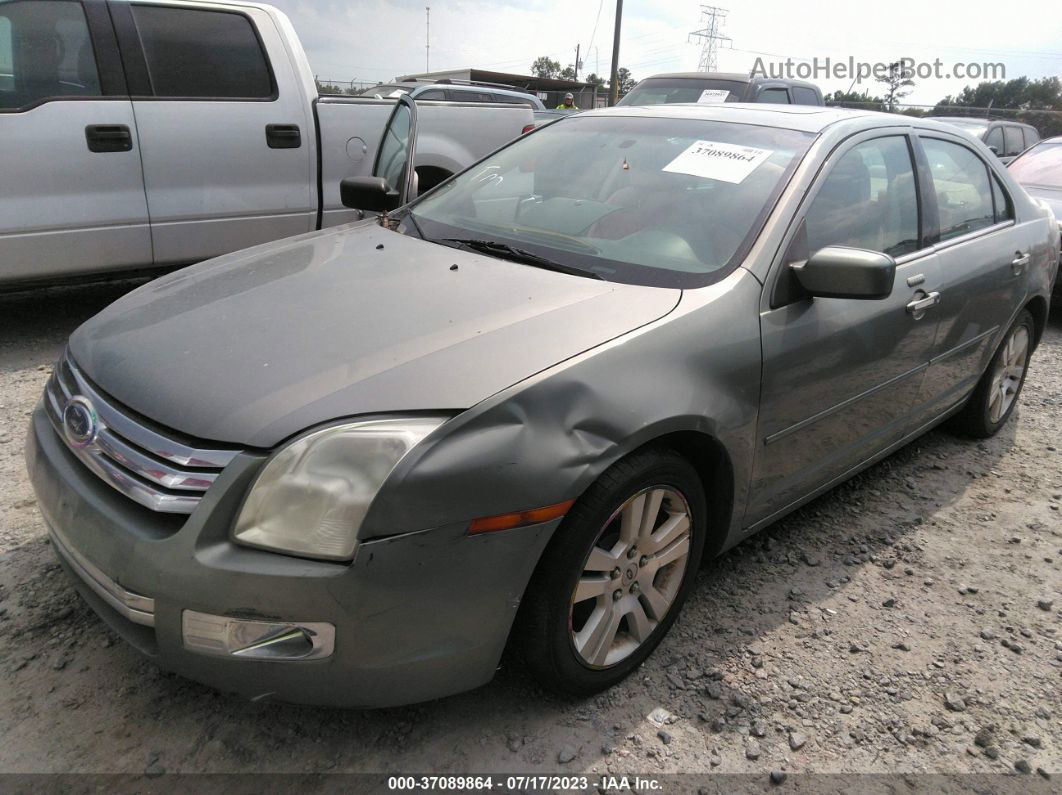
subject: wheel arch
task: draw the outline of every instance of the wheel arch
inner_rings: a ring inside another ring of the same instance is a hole
[[[1046,299],[1041,295],[1034,295],[1026,304],[1024,308],[1029,311],[1033,318],[1035,335],[1034,342],[1034,346],[1038,345],[1045,330],[1048,317],[1048,304]]]

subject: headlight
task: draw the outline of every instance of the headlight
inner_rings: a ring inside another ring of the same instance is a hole
[[[331,427],[308,434],[279,451],[266,465],[255,481],[236,522],[233,537],[242,544],[303,556],[333,560],[351,560],[355,549],[358,531],[372,501],[385,480],[402,458],[446,419],[442,418],[409,418],[350,423]]]

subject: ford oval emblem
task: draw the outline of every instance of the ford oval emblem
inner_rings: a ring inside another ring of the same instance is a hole
[[[84,448],[91,444],[95,439],[99,430],[97,416],[92,403],[86,398],[82,396],[75,396],[68,403],[63,412],[63,423],[65,432],[70,444],[76,448]]]

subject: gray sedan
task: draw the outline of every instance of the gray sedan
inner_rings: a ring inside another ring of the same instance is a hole
[[[410,203],[416,107],[400,99],[380,150],[375,176],[346,183],[346,201],[386,215],[221,257],[146,284],[77,329],[32,419],[26,460],[57,554],[85,598],[127,640],[169,670],[252,698],[351,706],[396,705],[459,692],[490,681],[506,648],[548,686],[577,695],[600,691],[629,675],[663,639],[692,589],[699,565],[943,421],[973,437],[995,434],[1012,413],[1048,313],[1048,291],[1059,260],[1059,230],[1048,209],[1028,196],[984,146],[950,127],[905,117],[821,108],[726,105],[623,108],[579,114],[532,132]]]

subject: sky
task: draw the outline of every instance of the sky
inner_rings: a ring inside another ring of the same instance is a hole
[[[399,75],[425,71],[426,5],[430,5],[430,71],[471,67],[528,74],[533,59],[544,54],[566,65],[574,62],[576,45],[582,46],[583,75],[593,72],[607,76],[611,61],[615,0],[346,0],[271,0],[289,15],[303,42],[314,71],[324,80],[382,82]],[[902,57],[921,62],[943,61],[942,73],[951,74],[955,63],[1002,63],[1006,78],[1062,76],[1062,18],[1057,0],[1025,0],[1017,6],[973,0],[892,0],[885,2],[762,0],[716,0],[729,10],[722,30],[733,42],[718,52],[718,70],[748,72],[760,58],[763,63],[820,60],[887,63]],[[697,70],[701,46],[688,41],[689,32],[701,28],[700,5],[694,2],[626,0],[623,11],[619,61],[638,79],[660,72]],[[932,77],[919,78],[905,102],[930,104],[981,80]],[[813,77],[824,92],[850,89],[853,78]],[[854,88],[880,93],[872,78]]]

